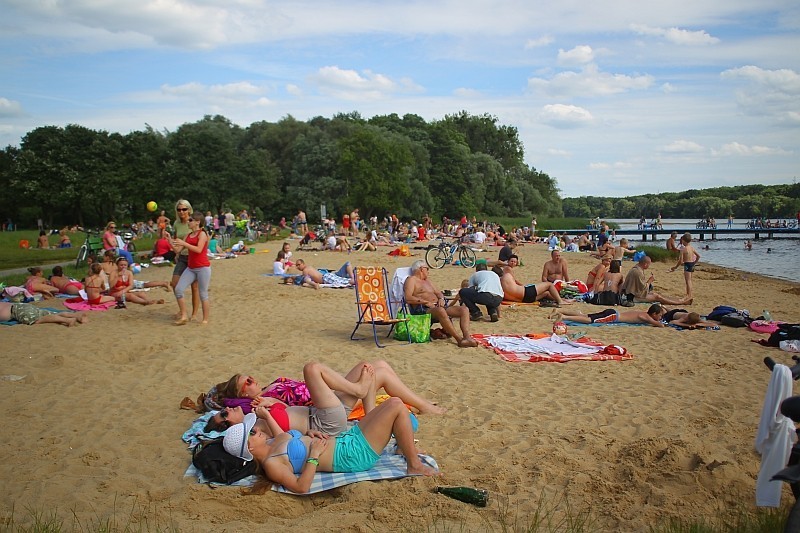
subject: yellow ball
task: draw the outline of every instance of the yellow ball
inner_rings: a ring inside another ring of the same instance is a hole
[[[151,202],[148,202],[146,208],[147,206],[148,211],[153,212],[157,210],[158,206],[156,202],[154,201],[149,201]]]

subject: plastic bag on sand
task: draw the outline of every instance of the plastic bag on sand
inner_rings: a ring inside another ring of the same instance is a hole
[[[794,339],[786,340],[780,341],[779,345],[780,349],[789,352],[793,352],[797,353],[800,352],[800,340]]]

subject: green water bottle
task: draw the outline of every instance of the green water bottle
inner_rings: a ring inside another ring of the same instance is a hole
[[[458,487],[438,487],[434,490],[437,492],[466,503],[470,503],[479,507],[486,507],[488,503],[488,491],[483,489],[479,489],[468,487],[460,486]]]

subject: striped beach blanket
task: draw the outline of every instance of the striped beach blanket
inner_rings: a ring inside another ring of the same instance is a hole
[[[395,453],[396,447],[394,441],[390,441],[382,453],[378,462],[369,471],[350,473],[335,473],[319,472],[315,474],[310,490],[307,494],[314,494],[353,483],[364,481],[373,481],[391,479],[397,479],[409,476],[406,471],[406,462],[404,457]],[[189,468],[185,471],[185,476],[192,476],[197,477],[199,483],[206,483],[200,471],[190,464]],[[252,486],[255,482],[255,476],[250,476],[230,485],[234,486],[245,487]],[[422,454],[418,455],[425,464],[434,468],[438,471],[438,465],[432,457]],[[281,485],[273,484],[272,490],[280,493],[296,494]]]
[[[533,333],[525,335],[495,335],[473,334],[472,336],[480,345],[492,350],[503,359],[510,362],[558,362],[562,363],[572,361],[620,361],[633,359],[633,355],[627,352],[623,353],[610,353],[618,350],[607,350],[606,346],[587,337],[582,337],[575,339],[568,339],[552,334],[542,334]]]

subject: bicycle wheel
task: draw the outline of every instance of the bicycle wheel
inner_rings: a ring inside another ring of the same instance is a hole
[[[475,266],[476,262],[476,256],[475,252],[468,247],[462,246],[459,251],[459,260],[462,267],[467,268],[471,268]]]
[[[136,252],[136,247],[133,241],[132,241],[128,243],[126,247],[127,251],[134,253]]]
[[[76,261],[76,268],[80,268],[81,264],[85,261],[88,254],[88,248],[84,243],[79,249],[79,250]]]
[[[426,253],[425,259],[427,264],[430,268],[439,269],[443,268],[447,262],[447,251],[437,247],[438,248],[430,248]]]

